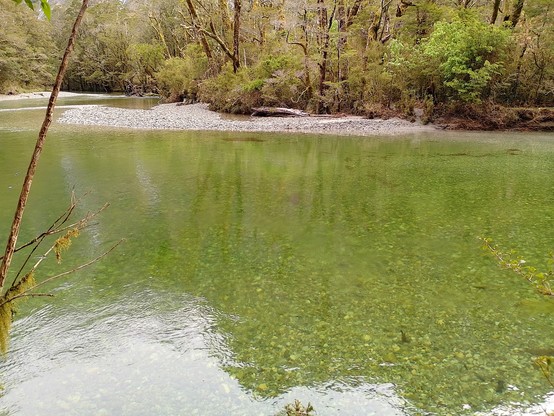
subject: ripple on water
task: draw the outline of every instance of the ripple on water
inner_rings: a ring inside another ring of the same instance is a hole
[[[402,400],[395,396],[393,385],[371,385],[359,380],[347,380],[311,387],[296,387],[275,398],[261,398],[249,391],[222,369],[226,365],[235,365],[224,334],[217,332],[215,322],[219,315],[200,298],[185,296],[169,301],[172,307],[152,309],[151,305],[170,296],[151,293],[131,298],[113,305],[75,312],[62,311],[49,304],[15,323],[11,352],[1,368],[4,379],[8,380],[3,399],[3,408],[14,415],[87,414],[149,415],[188,414],[217,415],[271,415],[295,400],[317,403],[323,414],[339,414],[337,409],[370,409],[377,415],[401,415]],[[341,416],[358,413],[340,411]],[[180,308],[172,308],[177,302]]]

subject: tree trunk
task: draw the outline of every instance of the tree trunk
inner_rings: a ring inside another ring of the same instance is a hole
[[[200,25],[197,13],[195,8],[191,0],[186,0],[188,10],[191,17],[193,26],[194,28],[195,34],[199,39],[207,58],[211,61],[212,57],[211,49],[207,41],[206,36],[200,29]]]
[[[511,28],[513,28],[516,26],[520,19],[524,4],[524,0],[515,0],[513,4],[513,8],[510,14],[505,17],[504,20],[508,22]]]
[[[308,12],[305,8],[302,14],[302,20],[300,26],[304,40],[304,42],[289,42],[290,31],[287,35],[286,39],[286,43],[290,45],[296,45],[301,47],[303,51],[304,57],[304,84],[306,88],[307,99],[305,100],[308,102],[310,101],[313,95],[313,88],[311,79],[309,61],[310,63],[309,50],[309,40],[310,38],[308,34]]]
[[[231,30],[230,18],[229,16],[228,9],[229,5],[228,4],[228,0],[219,0],[219,9],[221,13],[221,23],[222,27],[221,27],[224,33],[229,33]]]
[[[493,9],[493,10],[489,24],[493,25],[495,24],[497,19],[500,6],[501,0],[494,0]]]
[[[301,110],[279,107],[258,107],[252,109],[252,116],[261,117],[306,117],[310,115]]]
[[[354,19],[357,15],[360,9],[362,2],[362,0],[355,0],[354,4],[352,7],[348,9],[347,14],[347,28],[351,26],[353,23]]]
[[[385,24],[388,20],[388,11],[391,1],[392,0],[381,0],[380,5],[380,9],[378,13],[374,15],[373,20],[368,31],[369,32],[368,36],[370,41],[382,41],[384,31],[386,24]],[[381,36],[379,33],[381,28]]]
[[[2,291],[15,250],[20,229],[22,217],[24,212],[30,191],[31,186],[45,141],[49,127],[52,121],[54,109],[67,67],[70,55],[73,50],[79,27],[85,12],[88,6],[88,0],[82,0],[82,4],[79,12],[76,18],[63,56],[49,101],[43,123],[40,131],[22,187],[6,248],[0,267],[0,292]]]
[[[324,3],[324,0],[318,0],[319,28],[319,35],[318,37],[321,56],[321,60],[319,64],[319,84],[318,89],[319,93],[319,97],[316,110],[318,114],[324,110],[322,103],[326,87],[325,83],[329,58],[329,46],[330,38],[329,33],[330,27],[327,7]]]
[[[233,36],[233,69],[235,73],[236,73],[240,65],[240,54],[239,50],[240,42],[240,27],[241,19],[240,21],[241,5],[241,0],[234,0],[234,13]]]
[[[149,15],[149,20],[150,18],[152,28],[154,29],[160,39],[161,42],[164,47],[167,58],[171,58],[173,56],[166,41],[165,36],[163,32],[163,29],[158,19],[151,13]]]

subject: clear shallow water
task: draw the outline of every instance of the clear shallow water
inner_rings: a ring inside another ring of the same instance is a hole
[[[549,389],[531,360],[536,353],[554,349],[553,301],[537,295],[527,282],[499,268],[481,249],[477,236],[489,236],[505,248],[514,248],[531,263],[545,269],[547,254],[553,247],[554,135],[442,134],[381,139],[249,134],[262,141],[244,141],[239,133],[140,132],[54,125],[34,185],[23,240],[37,233],[66,206],[71,188],[90,193],[80,211],[93,210],[107,201],[112,205],[89,232],[75,241],[64,266],[92,257],[120,238],[127,238],[123,247],[101,263],[51,287],[58,296],[51,301],[27,302],[14,328],[12,349],[0,368],[5,391],[0,403],[8,414],[156,414],[271,415],[296,398],[312,403],[321,415],[459,414],[491,409],[503,403],[537,401]],[[0,112],[0,230],[5,236],[42,114],[40,110]]]
[[[148,109],[160,102],[160,97],[134,97],[130,98],[120,94],[81,94],[58,98],[57,103],[58,108],[66,106],[87,104],[88,105],[102,105],[125,108]],[[27,99],[0,101],[0,112],[5,111],[33,109],[45,109],[49,100],[49,93],[45,93],[43,97],[39,97]]]

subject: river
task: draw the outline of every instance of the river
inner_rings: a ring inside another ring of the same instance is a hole
[[[281,134],[133,130],[65,125],[53,123],[33,187],[20,241],[25,241],[44,229],[67,207],[72,189],[84,196],[76,214],[83,215],[109,202],[110,206],[73,244],[60,265],[48,261],[36,276],[38,280],[91,259],[123,237],[126,242],[107,258],[47,287],[56,297],[27,300],[16,317],[9,354],[0,361],[0,415],[274,415],[296,399],[312,404],[319,415],[349,415],[488,414],[507,405],[507,415],[542,401],[551,388],[533,363],[535,355],[554,352],[554,300],[541,296],[527,280],[498,266],[495,259],[482,250],[478,237],[489,237],[505,250],[515,249],[529,264],[546,271],[554,239],[554,134],[440,132],[390,137],[347,137]],[[47,102],[41,100],[0,102],[0,235],[5,242],[21,184]],[[98,96],[60,100],[57,116],[68,106],[95,103],[146,109],[156,101]]]

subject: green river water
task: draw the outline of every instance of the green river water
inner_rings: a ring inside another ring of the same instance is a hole
[[[34,184],[20,242],[45,229],[67,206],[72,188],[79,194],[89,192],[78,209],[81,215],[108,202],[112,205],[87,232],[74,241],[61,266],[48,262],[36,278],[85,262],[124,237],[125,243],[104,260],[48,287],[57,297],[25,302],[13,327],[10,353],[0,361],[0,415],[273,415],[296,398],[315,407],[318,415],[437,415],[484,414],[499,406],[524,407],[543,400],[550,387],[532,362],[535,355],[554,354],[554,300],[541,296],[525,279],[498,267],[494,259],[482,250],[478,237],[490,237],[505,250],[514,249],[529,263],[545,270],[554,239],[554,134],[452,133],[364,138],[281,134],[145,131],[53,124]],[[0,242],[4,246],[19,191],[44,110],[25,107],[46,105],[42,100],[0,102]],[[153,100],[89,98],[85,102],[147,108]],[[60,106],[82,104],[82,99],[60,100]]]

